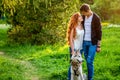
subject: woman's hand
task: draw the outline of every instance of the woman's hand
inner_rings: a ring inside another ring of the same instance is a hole
[[[73,51],[71,52],[72,56],[75,52]]]

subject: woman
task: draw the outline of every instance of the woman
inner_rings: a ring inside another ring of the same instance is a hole
[[[70,55],[74,54],[74,51],[77,50],[82,50],[82,46],[83,40],[84,30],[82,24],[83,19],[81,15],[79,14],[81,13],[77,13],[73,14],[69,22],[68,27],[67,34],[68,44],[70,47]]]
[[[82,48],[83,40],[84,30],[82,24],[83,19],[81,15],[79,14],[81,13],[76,13],[74,14],[73,14],[69,22],[67,33],[68,44],[70,47],[70,56],[71,58],[72,54],[74,54],[76,50],[80,50],[81,52]],[[70,80],[71,75],[70,71],[70,67],[68,73],[68,80]]]

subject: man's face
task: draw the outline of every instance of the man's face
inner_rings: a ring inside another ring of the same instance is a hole
[[[82,11],[81,10],[81,14],[85,16],[88,16],[89,14],[89,10],[88,12]]]

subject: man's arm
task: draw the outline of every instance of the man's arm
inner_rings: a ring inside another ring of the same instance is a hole
[[[101,50],[101,44],[102,32],[101,19],[99,17],[98,22],[98,26],[97,30],[98,34],[97,39],[98,37],[97,48],[97,52],[100,52]]]

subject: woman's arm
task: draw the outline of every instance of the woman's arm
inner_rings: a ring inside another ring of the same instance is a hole
[[[70,45],[72,52],[71,50],[71,54],[74,54],[74,44],[73,40],[74,42],[73,36],[73,32],[74,30],[72,28],[70,35]]]

